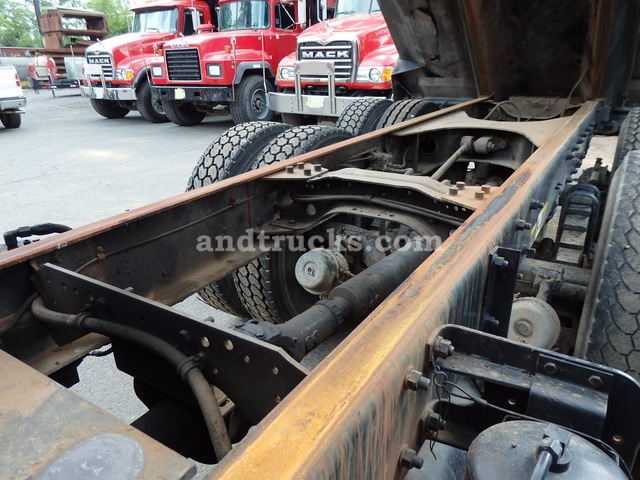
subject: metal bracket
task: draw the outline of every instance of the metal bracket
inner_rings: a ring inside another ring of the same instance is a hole
[[[536,370],[531,387],[527,414],[543,420],[556,421],[560,416],[571,420],[571,427],[595,437],[600,437],[607,413],[607,400],[612,386],[613,374],[573,363],[571,359],[566,360],[558,357],[540,354],[537,359]]]
[[[100,307],[99,318],[151,333],[173,345],[177,346],[188,355],[201,354],[202,370],[208,381],[221,389],[252,422],[257,423],[306,377],[307,371],[277,347],[227,329],[220,328],[212,323],[194,319],[171,308],[124,290],[47,263],[36,273],[48,304],[55,310],[68,313],[75,313],[84,310],[86,305],[99,300]]]
[[[446,373],[450,381],[466,378],[482,387],[482,398],[502,408],[496,419],[501,422],[507,410],[511,410],[516,418],[521,415],[556,424],[599,439],[611,446],[629,465],[633,464],[640,445],[640,418],[629,414],[640,402],[640,384],[627,375],[614,369],[528,345],[513,342],[499,337],[461,326],[446,325],[432,333],[430,345],[447,340],[453,348],[452,355],[436,358],[431,369]],[[492,411],[483,406],[474,412],[457,412],[453,407],[449,412],[450,432],[440,432],[439,436],[453,444],[465,438],[460,426],[472,424],[469,433],[485,427]],[[462,421],[458,422],[454,415],[461,415]]]
[[[327,78],[328,84],[328,91],[330,110],[330,114],[336,114],[335,75],[335,64],[331,61],[303,61],[294,62],[295,85],[295,89],[298,111],[303,110],[303,104],[302,77],[304,76],[306,81],[310,78],[319,79]]]
[[[510,319],[519,265],[522,251],[503,247],[497,247],[490,257],[490,263],[484,297],[484,313],[481,321],[480,330],[504,337],[508,337]]]

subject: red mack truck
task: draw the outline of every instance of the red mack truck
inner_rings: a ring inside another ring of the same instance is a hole
[[[107,118],[122,118],[132,110],[138,110],[143,118],[151,122],[158,123],[168,121],[160,102],[152,101],[148,71],[149,63],[159,45],[170,39],[187,36],[196,32],[199,26],[211,23],[215,0],[208,2],[200,0],[159,0],[144,3],[132,8],[134,14],[131,32],[99,42],[86,49],[85,85],[81,87],[82,95],[90,99],[92,106],[97,113]]]
[[[295,125],[309,124],[328,118],[334,120],[351,104],[365,97],[390,98],[392,89],[391,75],[398,58],[398,54],[378,4],[377,0],[340,0],[335,11],[335,18],[309,28],[298,39],[296,51],[284,58],[278,66],[277,77],[278,92],[269,93],[269,105],[272,111],[281,113],[284,122]],[[376,103],[381,110],[389,106],[388,102]]]
[[[227,106],[235,123],[259,120],[271,120],[274,116],[267,103],[267,92],[274,90],[275,73],[280,60],[296,48],[296,38],[309,23],[313,23],[326,8],[309,1],[253,0],[249,1],[221,0],[219,4],[219,31],[177,39],[165,43],[162,50],[163,58],[154,60],[152,64],[153,98],[162,102],[167,117],[173,122],[182,126],[198,125],[208,113],[215,113],[218,106]]]

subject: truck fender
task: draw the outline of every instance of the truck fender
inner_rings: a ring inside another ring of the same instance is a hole
[[[259,72],[260,75],[262,75],[263,68],[266,72],[266,78],[275,78],[275,74],[271,66],[268,62],[246,62],[238,64],[235,77],[233,83],[236,85],[240,83],[244,77],[246,72],[250,71]]]
[[[134,84],[134,88],[137,89],[140,84],[140,82],[145,81],[147,81],[147,77],[149,70],[150,72],[150,67],[141,68],[137,75]]]

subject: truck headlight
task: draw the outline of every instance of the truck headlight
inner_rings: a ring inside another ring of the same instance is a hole
[[[279,67],[277,73],[277,79],[281,80],[285,80],[285,81],[290,79],[292,74],[291,69],[288,67]]]
[[[208,65],[207,66],[207,70],[208,76],[213,77],[219,77],[222,75],[221,66],[218,64],[210,64]]]
[[[151,72],[153,77],[162,77],[163,75],[163,71],[162,66],[158,65],[156,66],[152,66],[151,68]]]
[[[115,72],[115,78],[116,80],[129,81],[133,79],[134,77],[134,71],[131,69],[117,69]]]
[[[377,67],[359,67],[357,75],[357,81],[360,82],[387,83],[391,79],[393,68],[391,67],[375,66]]]

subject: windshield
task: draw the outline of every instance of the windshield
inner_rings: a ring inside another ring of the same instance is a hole
[[[178,32],[178,8],[170,8],[172,9],[136,11],[133,22],[132,32],[169,32],[174,33]]]
[[[269,12],[269,4],[265,1],[257,1],[252,0],[248,1],[240,1],[225,3],[220,6],[220,22],[219,31],[230,30],[257,29],[262,29],[269,28],[270,23]]]
[[[335,17],[347,16],[349,15],[360,14],[379,13],[380,9],[377,0],[338,0],[336,10]]]

